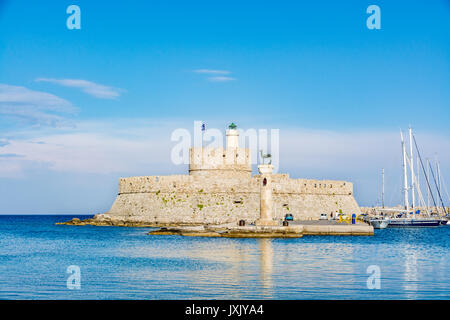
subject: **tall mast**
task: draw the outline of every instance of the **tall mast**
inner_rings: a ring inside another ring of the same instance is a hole
[[[438,166],[437,164],[438,162],[437,157],[437,153],[435,153],[434,159],[436,170],[436,174],[438,170]],[[436,198],[438,198],[439,192],[439,185],[435,180],[436,192]],[[437,204],[436,207],[436,212],[439,213],[439,209]],[[432,167],[432,165],[430,165],[430,169],[433,170]]]
[[[411,173],[411,177],[412,203],[412,207],[414,213],[415,211],[415,187],[414,170],[414,166],[413,149],[412,130],[411,126],[410,128],[409,126],[409,139],[410,153]]]
[[[430,204],[430,187],[428,183],[427,184],[427,210],[429,210]],[[427,177],[431,176],[430,175],[429,166],[429,158],[426,159],[427,167]]]
[[[420,179],[420,165],[419,156],[416,157],[417,163],[417,170],[416,181],[417,193],[419,198],[418,202],[419,202],[418,206],[421,207],[419,206],[424,202],[423,197],[421,192]],[[422,203],[421,202],[422,200]]]
[[[440,196],[441,192],[441,182],[440,167],[439,162],[436,157],[437,176],[437,178],[438,196]],[[437,210],[438,212],[438,209]]]
[[[420,188],[420,165],[419,158],[417,155],[417,167],[416,182],[417,190],[421,189]]]
[[[386,207],[385,206],[385,201],[384,203],[385,197],[384,197],[385,195],[385,183],[384,168],[382,170],[382,208]]]
[[[441,191],[441,186],[442,188],[441,182],[441,178],[440,165],[438,160],[437,162],[437,166],[438,182],[438,189],[440,193]]]
[[[404,183],[404,205],[406,210],[409,211],[408,189],[407,169],[406,166],[406,149],[402,131],[401,132],[401,143],[402,147],[403,163]]]

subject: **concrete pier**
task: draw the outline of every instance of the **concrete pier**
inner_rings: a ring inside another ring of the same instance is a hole
[[[307,235],[334,235],[369,236],[374,234],[374,230],[372,226],[365,224],[359,224],[351,225],[334,223],[327,221],[306,221],[302,223],[299,222],[288,226],[260,226],[256,225],[242,226],[228,225],[185,227],[166,227],[155,230],[149,232],[149,235],[171,235],[192,236],[215,237],[244,238],[298,238]]]

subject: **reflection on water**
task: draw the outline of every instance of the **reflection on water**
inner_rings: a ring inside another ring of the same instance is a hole
[[[294,239],[250,239],[204,238],[173,236],[148,236],[146,228],[122,228],[55,226],[54,221],[66,221],[68,217],[26,217],[0,218],[0,298],[21,299],[450,299],[450,281],[448,276],[450,263],[450,227],[414,230],[385,229],[377,231],[374,237],[307,236]],[[81,290],[67,290],[66,285],[68,265],[79,265],[82,272]],[[381,290],[369,290],[366,285],[368,276],[366,272],[369,265],[379,265],[381,273]]]
[[[264,287],[264,295],[269,298],[271,298],[272,289],[273,285],[272,283],[273,263],[273,250],[272,239],[259,239],[260,255],[260,273],[263,289]]]
[[[416,293],[418,290],[418,275],[417,254],[417,250],[415,250],[410,246],[405,247],[405,258],[404,263],[405,267],[404,278],[405,279],[404,286],[405,291],[407,295],[408,299],[417,299]]]
[[[247,297],[249,286],[254,286],[257,290],[257,294],[254,298],[258,297],[262,298],[273,298],[273,279],[274,257],[273,239],[226,239],[213,238],[208,240],[197,243],[191,247],[186,247],[185,250],[177,250],[177,255],[184,256],[188,256],[193,259],[200,259],[214,263],[218,267],[193,271],[188,278],[190,285],[199,288],[209,287],[214,284],[216,286],[222,288],[224,294],[224,298],[243,299]]]

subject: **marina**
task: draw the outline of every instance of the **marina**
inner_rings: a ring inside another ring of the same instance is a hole
[[[442,184],[439,163],[436,161],[437,181],[428,159],[428,157],[426,171],[423,162],[412,128],[410,126],[409,131],[409,157],[407,153],[406,142],[402,133],[400,131],[402,152],[403,184],[403,208],[385,208],[384,202],[385,196],[385,182],[384,169],[382,169],[382,207],[368,210],[369,216],[364,220],[377,229],[383,229],[387,227],[397,228],[412,227],[437,227],[446,225],[450,216],[449,211],[445,206],[441,192],[446,186]],[[421,172],[425,179],[427,194],[427,199],[426,203],[421,191],[420,180]],[[417,153],[417,172],[414,171],[414,163],[413,144]],[[431,176],[433,178],[435,189],[436,187],[435,197],[432,189]],[[410,184],[408,182],[408,167],[411,175]],[[430,207],[430,195],[433,201],[434,207]],[[418,199],[418,206],[416,206],[416,196]],[[438,203],[436,199],[439,199]]]

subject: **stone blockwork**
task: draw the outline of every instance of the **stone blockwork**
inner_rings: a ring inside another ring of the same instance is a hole
[[[164,224],[202,224],[206,223],[215,224],[234,222],[242,219],[252,222],[259,218],[260,212],[260,205],[259,174],[246,179],[241,178],[188,175],[174,175],[172,176],[154,176],[122,178],[119,182],[119,194],[112,207],[106,215],[111,217],[129,221]],[[291,213],[296,220],[318,219],[321,213],[328,213],[339,211],[359,214],[360,210],[353,196],[353,187],[351,183],[342,181],[322,180],[292,179],[286,174],[274,174],[272,178],[273,196],[273,211],[275,220],[283,219],[286,213]]]
[[[249,149],[241,148],[215,148],[217,149],[209,148],[198,148],[190,148],[190,158],[189,175],[216,175],[220,174],[225,175],[231,175],[236,178],[240,177],[245,178],[250,178],[252,169],[250,159],[250,153]]]
[[[155,176],[120,178],[118,195],[110,210],[107,213],[95,216],[94,220],[100,224],[135,225],[212,224],[234,223],[242,219],[252,223],[260,217],[260,175],[251,176],[251,161],[249,149],[239,148],[237,140],[239,133],[233,124],[227,132],[227,147],[214,149],[204,148],[191,148],[189,175]],[[272,189],[272,215],[274,220],[282,220],[287,213],[292,214],[295,220],[319,219],[321,213],[340,212],[350,214],[360,214],[360,210],[353,196],[353,184],[343,181],[296,179],[290,179],[288,174],[270,174],[270,181]]]

